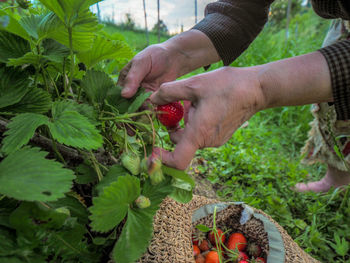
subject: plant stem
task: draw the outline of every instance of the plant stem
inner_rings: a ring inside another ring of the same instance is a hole
[[[68,27],[69,42],[70,54],[71,61],[70,62],[70,75],[69,79],[68,88],[70,89],[73,87],[71,87],[73,79],[74,71],[74,59],[73,44],[72,27]],[[66,97],[64,98],[67,98],[67,94],[66,92]]]
[[[60,98],[60,95],[56,84],[52,77],[49,73],[50,72],[47,72],[46,68],[44,71],[47,73],[50,79],[50,80],[54,87],[57,94],[58,98]]]
[[[66,76],[66,66],[65,68],[66,64],[66,58],[64,58],[63,63],[63,87],[64,85],[65,98],[67,98],[68,93],[67,89]]]
[[[90,150],[90,158],[95,168],[95,170],[97,174],[99,180],[100,182],[103,178],[103,175],[99,167],[99,165],[93,153]]]
[[[44,69],[42,67],[42,74],[46,88],[47,92],[49,92],[49,87],[47,79],[45,73]]]
[[[56,143],[56,142],[52,136],[51,132],[49,130],[48,134],[49,132],[52,143],[52,147],[58,158],[64,165],[65,166],[67,166],[66,162],[65,161],[65,160],[61,154],[58,150]]]

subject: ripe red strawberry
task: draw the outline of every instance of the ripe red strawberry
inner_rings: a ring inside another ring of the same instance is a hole
[[[192,242],[194,245],[198,245],[205,239],[206,235],[207,234],[197,229],[195,229],[195,230],[192,234]]]
[[[241,251],[239,251],[238,261],[239,260],[249,260],[249,258],[247,254]]]
[[[256,258],[254,262],[259,263],[266,263],[266,260],[264,258],[260,257]]]
[[[221,237],[221,242],[224,243],[226,238],[221,229],[217,228],[217,234],[216,238],[218,243],[220,239]],[[214,233],[212,230],[210,233],[209,231],[208,238],[209,240],[213,246],[216,246],[216,243]]]
[[[184,113],[184,109],[181,103],[179,102],[173,102],[165,105],[161,105],[157,106],[156,111],[158,112],[157,117],[162,124],[168,128],[172,128],[176,126],[183,117]]]
[[[198,246],[197,245],[193,245],[193,253],[194,257],[195,257],[201,253],[201,252]]]
[[[241,260],[237,263],[249,263],[249,261],[245,260]]]
[[[205,257],[201,254],[199,254],[195,259],[195,263],[205,263]]]
[[[231,234],[228,240],[226,245],[228,249],[233,250],[237,249],[236,248],[240,251],[244,251],[245,247],[246,249],[247,241],[244,235],[240,233],[234,233],[232,234]]]
[[[249,243],[247,247],[247,251],[249,255],[255,258],[260,256],[261,254],[261,250],[260,246],[254,243]]]
[[[342,151],[343,155],[346,156],[349,154],[350,154],[350,142],[348,142]]]
[[[215,251],[210,251],[206,256],[206,258],[205,263],[219,263],[219,256],[217,252]]]
[[[211,247],[210,242],[209,244],[208,240],[204,239],[200,244],[199,247],[202,252],[208,251]]]

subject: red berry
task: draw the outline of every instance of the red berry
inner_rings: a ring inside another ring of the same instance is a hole
[[[249,263],[249,261],[245,260],[240,260],[239,263]]]
[[[254,243],[249,243],[247,247],[247,251],[249,255],[255,258],[260,256],[261,254],[261,250],[260,246]]]
[[[226,245],[228,249],[233,250],[237,249],[236,248],[240,251],[244,251],[245,247],[246,249],[247,241],[243,234],[239,233],[234,233],[232,234],[231,234],[228,240],[227,245]]]
[[[346,156],[349,154],[350,154],[350,142],[348,142],[342,151],[343,155]]]
[[[208,251],[211,247],[210,242],[209,244],[208,240],[204,239],[206,240],[204,240],[200,243],[199,247],[202,252]]]
[[[217,252],[215,251],[210,251],[206,256],[206,258],[205,263],[219,263],[219,256]]]
[[[212,231],[209,233],[208,238],[212,245],[215,246],[216,246],[216,242],[220,243],[219,242],[221,237],[221,242],[224,243],[225,241],[225,235],[224,235],[222,230],[218,228],[217,229],[217,233],[216,237],[217,241],[215,239],[214,232]]]
[[[247,254],[241,251],[239,251],[239,254],[238,259],[241,260],[249,260],[249,258]]]
[[[266,263],[266,260],[264,259],[265,258],[259,257],[255,259],[255,262],[258,263]]]
[[[193,245],[193,255],[196,256],[200,254],[201,252],[198,246],[197,245]]]
[[[161,105],[157,106],[156,111],[158,112],[157,117],[162,124],[168,128],[172,128],[176,126],[180,121],[183,117],[184,113],[184,109],[181,103],[179,102],[173,102],[165,105]]]
[[[195,259],[195,263],[205,263],[205,257],[201,254],[199,254]]]

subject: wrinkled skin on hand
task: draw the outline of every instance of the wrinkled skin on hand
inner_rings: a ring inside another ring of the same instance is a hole
[[[175,65],[175,60],[174,52],[161,45],[152,45],[139,53],[121,70],[117,84],[123,87],[122,95],[127,98],[132,97],[137,91],[140,86],[144,88],[148,91],[155,91],[163,83],[174,80],[180,75],[179,71]]]
[[[225,67],[220,69],[199,75],[186,79],[162,84],[158,90],[152,94],[150,99],[155,104],[160,105],[180,100],[187,100],[191,102],[186,105],[185,112],[187,115],[185,128],[169,131],[171,139],[176,145],[174,152],[169,152],[162,149],[161,151],[163,162],[167,165],[183,170],[187,168],[195,154],[197,149],[208,147],[217,147],[222,145],[230,139],[235,130],[239,128],[244,122],[257,112],[266,106],[264,95],[259,82],[257,70],[253,67],[249,68],[241,68]]]

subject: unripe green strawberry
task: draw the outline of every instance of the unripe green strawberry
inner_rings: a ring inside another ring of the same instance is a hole
[[[154,173],[150,174],[149,175],[151,180],[151,184],[154,185],[156,185],[162,182],[165,178],[161,169],[159,169],[152,172]]]
[[[24,9],[28,9],[29,8],[31,4],[30,1],[26,0],[16,0],[17,4],[22,8]]]
[[[161,170],[162,163],[160,157],[156,154],[153,152],[150,157],[149,157],[147,162],[148,168],[148,172],[150,175],[154,173],[156,171]]]
[[[142,173],[144,173],[148,174],[148,166],[147,161],[148,163],[148,158],[143,158],[140,165],[140,169]]]
[[[146,197],[142,195],[140,195],[135,201],[135,203],[137,207],[142,209],[145,208],[149,207],[151,203],[149,198]]]
[[[123,166],[128,170],[129,170],[132,175],[138,175],[140,172],[140,159],[138,155],[130,152],[124,152],[121,157],[121,161]]]

